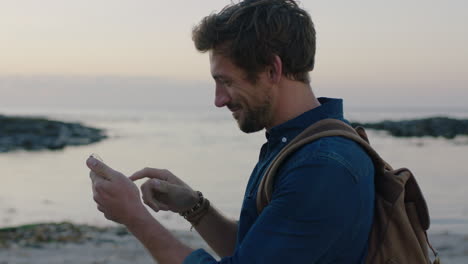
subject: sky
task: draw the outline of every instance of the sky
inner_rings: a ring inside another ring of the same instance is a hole
[[[131,105],[131,102],[140,102],[145,105],[170,103],[176,105],[205,104],[207,95],[212,102],[214,87],[209,71],[208,56],[195,51],[191,37],[191,29],[205,16],[220,9],[231,1],[220,0],[184,1],[142,0],[135,1],[125,0],[0,0],[0,105],[18,106],[36,104],[41,105],[80,104],[119,103]],[[353,106],[406,105],[467,107],[468,91],[468,2],[460,0],[394,0],[390,1],[368,0],[349,1],[305,0],[299,4],[310,13],[317,29],[317,44],[316,67],[312,74],[312,87],[318,96],[342,97]]]

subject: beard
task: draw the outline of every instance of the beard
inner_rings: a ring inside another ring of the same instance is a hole
[[[245,133],[251,133],[259,131],[263,129],[270,123],[272,111],[271,110],[271,104],[269,100],[269,95],[259,104],[254,106],[250,106],[246,105],[240,108],[238,117],[236,118],[240,129],[242,131]]]

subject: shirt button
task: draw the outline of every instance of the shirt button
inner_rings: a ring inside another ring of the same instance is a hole
[[[283,143],[286,143],[287,142],[287,138],[285,137],[283,137],[282,140]]]

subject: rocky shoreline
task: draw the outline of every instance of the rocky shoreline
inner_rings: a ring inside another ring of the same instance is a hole
[[[97,227],[86,225],[79,225],[66,222],[62,223],[51,223],[27,225],[0,229],[0,264],[28,263],[43,264],[65,263],[74,264],[103,264],[107,263],[118,264],[131,263],[135,264],[154,263],[151,257],[141,244],[122,226],[106,227]],[[468,235],[445,233],[429,234],[429,238],[433,246],[437,249],[444,264],[461,264],[468,263]],[[203,248],[212,254],[213,252],[195,231],[191,232],[187,231],[173,231],[174,235],[184,243],[194,249]]]
[[[44,118],[24,117],[9,117],[0,115],[0,153],[4,152],[8,152],[21,149],[30,151],[43,150],[59,150],[69,146],[86,145],[101,141],[107,137],[102,129],[93,128],[85,126],[79,123],[68,123],[59,121],[49,120]]]
[[[11,117],[0,115],[0,153],[8,152],[18,150],[36,151],[37,150],[59,150],[69,146],[87,145],[98,142],[107,138],[104,130],[85,126],[79,123],[69,123],[37,117]],[[448,139],[453,139],[459,135],[468,136],[468,119],[457,119],[445,117],[432,117],[430,118],[409,120],[393,121],[384,121],[372,123],[367,123],[351,122],[352,126],[360,126],[370,129],[388,131],[392,136],[399,137],[442,137]]]
[[[371,129],[388,131],[392,136],[399,137],[423,137],[427,136],[432,137],[442,137],[448,139],[453,139],[459,135],[468,135],[468,119],[457,119],[445,117],[432,117],[430,118],[396,121],[385,121],[373,123],[363,123],[353,122],[352,127],[360,126]]]

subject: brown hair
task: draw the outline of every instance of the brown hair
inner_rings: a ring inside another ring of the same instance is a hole
[[[249,80],[255,82],[258,74],[267,66],[272,64],[276,54],[281,58],[283,65],[283,73],[288,78],[309,84],[309,71],[314,69],[316,43],[315,36],[316,34],[313,23],[308,13],[299,7],[295,0],[245,0],[238,3],[227,6],[218,13],[212,14],[204,18],[192,31],[192,38],[197,49],[201,52],[212,50],[228,57],[239,67],[245,71]]]

